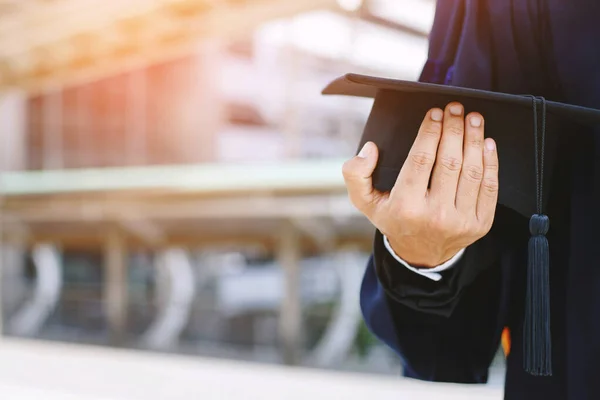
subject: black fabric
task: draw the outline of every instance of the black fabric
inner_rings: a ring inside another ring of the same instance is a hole
[[[402,356],[406,369],[405,374],[416,379],[470,383],[481,383],[487,381],[487,368],[498,346],[502,329],[508,325],[512,338],[511,353],[507,360],[506,399],[592,400],[600,398],[600,266],[600,233],[600,142],[597,129],[568,125],[557,146],[561,153],[550,172],[552,185],[548,195],[547,211],[551,219],[549,234],[553,377],[534,377],[523,371],[523,326],[527,256],[526,241],[520,240],[521,230],[502,225],[510,216],[528,222],[505,208],[499,206],[492,233],[466,250],[464,258],[435,285],[421,277],[409,278],[410,272],[387,255],[376,237],[373,257],[367,268],[361,291],[361,307],[369,328]],[[517,94],[529,93],[557,101],[600,109],[600,53],[597,49],[597,40],[600,36],[600,3],[586,0],[559,1],[511,0],[443,0],[436,16],[436,27],[456,27],[455,16],[463,12],[459,39],[451,35],[457,29],[433,29],[429,59],[421,77],[423,81]],[[458,43],[453,62],[449,63],[447,52],[452,43]],[[501,169],[511,158],[500,152]],[[427,306],[419,305],[418,296],[427,297]],[[475,278],[463,280],[462,274]]]
[[[463,290],[477,280],[478,276],[488,269],[501,258],[502,254],[527,240],[527,234],[505,234],[512,231],[525,232],[525,229],[514,229],[518,227],[527,228],[528,220],[505,208],[499,212],[500,217],[494,225],[491,232],[472,246],[469,247],[453,269],[443,272],[443,281],[434,281],[403,267],[398,268],[398,263],[383,245],[382,234],[377,231],[375,236],[374,247],[376,261],[374,266],[387,295],[393,300],[415,310],[449,318],[460,301]],[[507,240],[497,240],[503,237]]]

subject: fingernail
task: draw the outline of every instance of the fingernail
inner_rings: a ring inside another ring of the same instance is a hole
[[[436,109],[431,112],[431,119],[434,121],[438,122],[442,121],[443,117],[443,113],[442,110]]]
[[[488,151],[493,151],[497,148],[496,147],[494,140],[490,139],[486,139],[485,142],[485,146]]]
[[[461,105],[455,104],[457,105],[452,105],[450,108],[450,113],[453,115],[458,116],[462,114],[462,111],[463,109]]]
[[[361,150],[358,155],[359,158],[367,158],[370,153],[370,147],[369,143],[366,143]]]
[[[470,122],[471,126],[476,128],[480,127],[482,123],[482,119],[478,116],[473,116],[470,118]]]

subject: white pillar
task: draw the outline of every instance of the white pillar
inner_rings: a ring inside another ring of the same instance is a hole
[[[340,366],[350,354],[361,319],[361,314],[359,296],[363,273],[367,261],[364,255],[350,248],[345,248],[332,255],[329,259],[338,276],[341,287],[340,297],[325,331],[307,359],[307,364],[324,368],[330,368]]]
[[[37,277],[32,294],[19,309],[7,322],[7,332],[11,335],[15,335],[21,337],[35,337],[40,331],[47,320],[55,309],[59,301],[62,287],[62,280],[61,255],[56,247],[49,243],[43,243],[35,246],[33,250],[33,259]],[[18,256],[23,257],[23,252]],[[17,265],[20,264],[17,260]]]
[[[194,268],[189,256],[184,249],[170,248],[159,254],[156,264],[157,276],[156,286],[159,292],[156,300],[159,307],[158,315],[142,337],[142,343],[150,348],[160,350],[167,350],[176,346],[180,336],[188,323],[195,294],[195,283]]]

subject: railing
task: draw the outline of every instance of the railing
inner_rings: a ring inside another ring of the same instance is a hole
[[[11,337],[27,337],[48,340],[131,348],[279,364],[285,362],[280,329],[284,276],[276,264],[260,264],[230,273],[219,273],[216,269],[201,272],[204,277],[197,279],[203,266],[191,262],[185,253],[166,253],[162,264],[129,266],[129,276],[147,277],[141,280],[130,281],[127,291],[125,329],[118,345],[112,341],[109,316],[111,299],[103,297],[103,283],[97,280],[102,265],[95,265],[96,272],[86,280],[63,282],[60,295],[45,318],[29,330],[14,329],[27,303],[4,313],[5,334]],[[372,372],[399,373],[400,361],[367,334],[358,309],[357,295],[366,255],[356,253],[303,261],[300,276],[301,332],[298,343],[299,365],[315,367]],[[2,287],[3,300],[23,297],[23,289],[45,276],[28,276],[13,273]],[[80,265],[63,265],[61,270],[71,276]],[[190,284],[186,296],[178,298],[182,293],[178,282]],[[169,272],[168,264],[180,266]],[[39,297],[34,289],[28,297]],[[182,268],[188,271],[179,277]]]

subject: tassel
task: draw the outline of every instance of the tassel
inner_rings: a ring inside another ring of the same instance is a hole
[[[528,262],[526,304],[524,327],[524,369],[532,375],[541,376],[552,376],[551,355],[550,309],[549,255],[549,247],[546,235],[549,229],[549,219],[546,215],[534,214],[530,221],[530,230],[531,236],[528,249]]]

